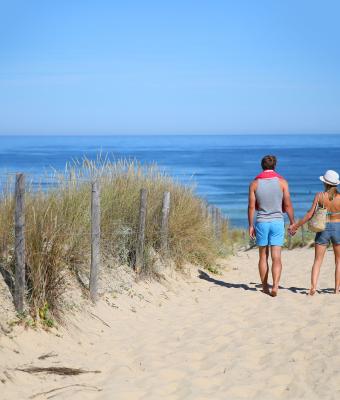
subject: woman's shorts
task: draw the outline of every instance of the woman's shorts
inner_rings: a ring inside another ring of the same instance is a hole
[[[327,223],[326,224],[326,228],[323,232],[318,232],[315,237],[315,243],[317,244],[324,245],[328,245],[331,241],[333,245],[334,244],[340,244],[340,222],[329,222]]]
[[[256,244],[259,246],[268,246],[266,245],[275,246],[283,246],[285,233],[284,225],[284,221],[280,219],[276,220],[272,220],[267,222],[257,222],[255,226],[256,234]]]

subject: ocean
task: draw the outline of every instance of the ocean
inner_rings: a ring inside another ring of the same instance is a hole
[[[52,169],[63,170],[67,162],[86,156],[94,160],[98,153],[107,154],[112,158],[136,159],[147,164],[156,162],[161,169],[185,185],[194,185],[196,193],[204,198],[209,203],[220,207],[233,226],[244,228],[247,224],[247,198],[249,182],[261,171],[260,160],[265,154],[275,154],[278,158],[277,171],[289,181],[293,204],[298,217],[303,215],[308,209],[316,192],[322,190],[322,184],[318,178],[329,168],[340,172],[340,135],[322,135],[186,135],[90,136],[0,136],[0,185],[4,182],[9,173],[24,172],[34,181],[42,180]]]

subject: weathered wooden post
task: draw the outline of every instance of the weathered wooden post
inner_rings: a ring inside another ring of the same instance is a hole
[[[163,197],[162,210],[161,231],[161,248],[163,252],[167,254],[168,252],[168,226],[170,207],[170,192],[166,191],[168,192],[164,192]]]
[[[304,225],[302,225],[301,228],[302,246],[305,246],[305,232]]]
[[[208,217],[210,220],[212,224],[213,216],[213,207],[212,205],[208,205]]]
[[[222,242],[223,232],[223,221],[224,219],[221,209],[219,209],[219,238]]]
[[[8,247],[7,240],[7,236],[4,232],[2,239],[2,245],[1,254],[2,258],[6,259],[7,261],[8,253]]]
[[[215,236],[219,241],[221,238],[221,212],[219,208],[215,207]]]
[[[227,239],[228,231],[228,223],[226,218],[224,217],[223,216],[221,230],[222,239],[225,240]]]
[[[206,202],[207,201],[202,201],[201,203],[201,207],[202,213],[205,219],[206,217],[206,220],[209,216],[209,211],[208,206]]]
[[[207,222],[212,231],[213,231],[213,227],[212,214],[212,207],[211,205],[207,205]]]
[[[244,229],[242,232],[242,240],[243,242],[245,247],[247,247],[247,241],[246,232]]]
[[[137,273],[140,273],[143,267],[144,259],[144,248],[145,232],[145,228],[147,208],[147,189],[141,189],[140,194],[140,203],[139,218],[139,222],[137,236],[136,250],[135,269]]]
[[[207,205],[207,219],[210,225],[212,222],[212,218],[211,209],[211,205]]]
[[[216,210],[215,206],[211,206],[211,219],[213,234],[215,238],[216,236]]]
[[[22,313],[24,310],[25,286],[25,178],[24,174],[21,173],[16,175],[15,192],[15,279],[14,300],[16,311]]]
[[[288,227],[289,229],[289,225],[287,225],[287,231],[286,229],[287,234],[286,232],[287,236],[287,246],[290,251],[292,248],[292,237],[289,232]]]
[[[210,217],[210,205],[209,207],[208,203],[206,203],[205,216],[208,221]]]
[[[100,264],[100,192],[99,187],[97,181],[92,182],[91,205],[91,259],[90,280],[89,284],[91,301],[96,302],[98,297],[98,279]]]

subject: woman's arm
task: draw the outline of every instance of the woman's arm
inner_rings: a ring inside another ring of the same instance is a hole
[[[314,198],[312,205],[310,209],[301,220],[294,224],[294,230],[296,231],[299,227],[303,225],[311,219],[314,213],[318,202],[319,196],[321,194],[317,193]]]

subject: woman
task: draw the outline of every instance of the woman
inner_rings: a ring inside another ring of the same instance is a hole
[[[324,184],[324,192],[316,194],[311,208],[302,219],[291,227],[291,234],[295,234],[298,228],[311,219],[315,211],[317,205],[327,208],[327,221],[325,230],[316,234],[315,239],[315,255],[311,277],[311,287],[308,295],[315,295],[320,269],[329,242],[332,242],[335,258],[335,287],[334,292],[335,294],[339,293],[340,287],[340,194],[337,190],[337,186],[340,182],[338,173],[329,169],[320,179]]]

